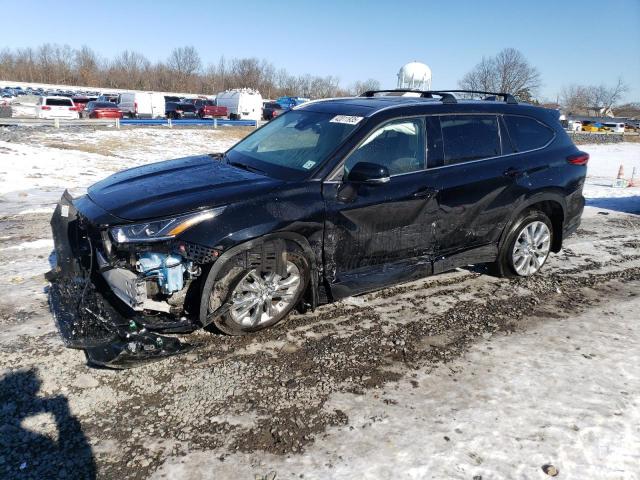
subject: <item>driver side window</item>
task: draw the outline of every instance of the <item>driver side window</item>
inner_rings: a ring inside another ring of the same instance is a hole
[[[368,162],[387,167],[390,176],[420,171],[425,168],[425,157],[424,128],[422,120],[418,118],[416,119],[398,120],[387,123],[374,131],[363,142],[349,157],[345,162],[343,179],[347,177],[349,172],[354,165],[360,162]]]

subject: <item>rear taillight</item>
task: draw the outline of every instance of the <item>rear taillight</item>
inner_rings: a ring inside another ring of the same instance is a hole
[[[579,153],[568,156],[566,160],[569,164],[578,165],[587,165],[587,164],[589,160],[589,154],[585,152],[579,152]]]
[[[79,110],[78,107],[69,107],[69,110],[73,111],[77,111]]]
[[[41,106],[41,110],[51,110],[51,107],[49,106]]]
[[[138,112],[138,107],[137,102],[134,102],[134,110],[137,115]]]

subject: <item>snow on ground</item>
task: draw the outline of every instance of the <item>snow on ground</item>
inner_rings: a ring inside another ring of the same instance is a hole
[[[629,213],[640,213],[640,143],[622,143],[620,144],[594,145],[580,145],[580,149],[590,153],[590,159],[588,165],[588,175],[584,190],[584,195],[587,201],[587,205],[612,210],[623,211]],[[630,180],[635,167],[637,176],[635,177],[638,187],[613,188],[620,166],[623,166],[625,180]]]

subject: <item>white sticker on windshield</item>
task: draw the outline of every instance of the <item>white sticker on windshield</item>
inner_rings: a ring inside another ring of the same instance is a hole
[[[67,205],[61,205],[61,211],[60,213],[61,217],[67,218],[69,215],[69,206]]]
[[[306,161],[308,162],[304,163],[302,167],[307,170],[312,168],[316,163],[315,161]]]
[[[330,122],[333,123],[341,123],[346,124],[355,125],[360,122],[363,118],[364,117],[355,116],[341,115],[337,115],[331,119]]]

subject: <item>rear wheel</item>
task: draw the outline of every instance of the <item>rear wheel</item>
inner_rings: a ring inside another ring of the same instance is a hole
[[[284,275],[280,275],[273,272],[260,272],[255,269],[250,270],[240,267],[234,267],[215,283],[223,288],[212,288],[202,300],[209,302],[209,313],[215,311],[225,300],[229,305],[228,310],[213,320],[216,327],[221,331],[230,335],[242,335],[258,331],[276,324],[285,318],[300,301],[309,279],[309,270],[305,258],[297,252],[287,252],[286,271]]]
[[[510,229],[499,253],[494,270],[503,276],[512,277],[524,277],[533,275],[539,271],[546,262],[550,253],[554,233],[552,225],[546,214],[537,210],[529,210],[521,215]]]

